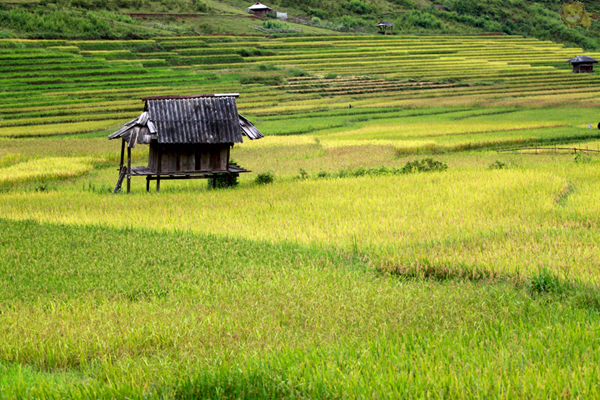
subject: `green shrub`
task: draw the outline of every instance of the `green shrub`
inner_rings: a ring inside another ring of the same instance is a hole
[[[285,84],[284,78],[280,75],[259,76],[255,76],[249,75],[251,76],[242,76],[239,80],[241,84],[260,84],[273,86],[277,86]]]
[[[301,179],[307,179],[309,176],[308,172],[305,169],[301,168],[299,170],[299,174],[298,178]]]
[[[287,69],[287,75],[293,77],[300,77],[309,76],[309,74],[299,68],[293,67]]]
[[[199,0],[192,0],[192,3],[194,10],[200,13],[207,13],[209,10],[210,12],[210,7],[206,4],[203,2]]]
[[[347,15],[343,15],[342,17],[336,19],[335,22],[339,23],[344,29],[341,30],[344,30],[353,29],[363,27],[367,24],[367,22],[361,18],[358,18]]]
[[[547,269],[541,268],[536,274],[529,278],[527,283],[527,287],[531,294],[546,294],[550,293],[559,294],[564,292],[566,288],[565,282],[562,282],[560,278]]]
[[[508,168],[508,165],[502,161],[496,160],[495,162],[488,165],[488,168],[493,170],[498,169],[504,169]]]
[[[273,182],[275,177],[273,173],[269,171],[268,171],[261,173],[257,174],[257,175],[255,179],[255,183],[260,185],[269,184]]]
[[[401,169],[402,173],[430,172],[435,171],[442,171],[447,170],[448,166],[444,163],[439,161],[434,160],[431,158],[426,158],[421,160],[415,160],[411,162],[407,162]]]
[[[289,25],[278,20],[268,20],[264,22],[263,21],[262,27],[268,29],[289,29]]]
[[[401,26],[411,25],[411,26],[424,28],[427,29],[440,29],[443,25],[441,21],[435,16],[429,13],[416,10],[413,10],[409,13],[404,15],[402,18]]]
[[[271,64],[259,64],[256,68],[260,71],[268,71],[281,70],[281,68]]]
[[[331,15],[327,12],[321,9],[317,8],[309,8],[309,9],[307,13],[309,17],[310,16],[316,17],[322,19],[328,19],[330,16]]]
[[[390,2],[405,8],[412,9],[417,9],[418,7],[417,3],[416,3],[412,0],[390,0]]]
[[[244,48],[236,51],[236,53],[243,57],[258,56],[271,56],[276,54],[275,52],[268,50],[261,49],[255,48]]]
[[[589,163],[592,161],[591,157],[588,156],[583,154],[584,153],[577,153],[574,158],[574,162],[583,164],[584,163]]]
[[[16,34],[15,36],[12,32],[5,30],[0,30],[0,39],[9,39],[16,38]]]
[[[342,5],[342,7],[353,13],[361,15],[368,14],[372,13],[373,9],[373,6],[359,0],[352,0]]]
[[[239,173],[231,173],[229,179],[226,174],[218,174],[214,176],[207,179],[207,185],[208,189],[218,188],[222,188],[235,187],[239,185]],[[230,159],[229,164],[236,166],[240,165],[232,159]],[[229,186],[228,183],[228,178],[229,180]]]

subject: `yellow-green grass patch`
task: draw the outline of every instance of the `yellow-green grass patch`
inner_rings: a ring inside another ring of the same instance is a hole
[[[70,178],[82,175],[93,169],[93,159],[85,157],[53,157],[47,158],[37,159],[19,163],[6,167],[0,169],[0,186],[4,186],[33,181],[41,181]]]
[[[91,132],[105,129],[111,126],[116,126],[124,121],[123,119],[119,120],[110,119],[112,120],[93,121],[70,123],[57,124],[35,125],[10,127],[0,128],[0,137],[27,137],[46,136],[72,134]]]

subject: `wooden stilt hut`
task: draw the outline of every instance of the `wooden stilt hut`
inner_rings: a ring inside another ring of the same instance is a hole
[[[577,56],[565,62],[572,64],[574,74],[575,73],[589,73],[593,72],[593,64],[598,62],[598,61],[588,56]]]
[[[213,178],[213,185],[217,176],[224,176],[229,183],[232,175],[250,171],[229,163],[231,147],[236,143],[242,143],[242,134],[250,139],[258,139],[264,136],[249,121],[238,113],[235,99],[240,95],[236,93],[227,94],[211,94],[184,96],[166,96],[144,97],[145,105],[143,113],[138,117],[127,123],[119,130],[108,136],[109,139],[122,138],[119,177],[114,192],[121,190],[122,181],[127,178],[127,193],[130,193],[130,181],[132,176],[146,176],[146,188],[149,192],[150,180],[156,180],[156,190],[160,191],[160,180]],[[146,144],[150,145],[148,166],[131,167],[131,150],[137,144]],[[125,148],[127,148],[127,163],[125,166]]]
[[[248,13],[256,15],[256,16],[263,17],[273,12],[271,8],[259,2],[258,2],[253,5],[248,7],[247,10]]]
[[[376,25],[376,26],[378,29],[378,33],[383,34],[387,34],[387,33],[389,29],[390,33],[393,33],[393,27],[395,26],[393,23],[389,22],[385,21],[387,22],[381,22]]]

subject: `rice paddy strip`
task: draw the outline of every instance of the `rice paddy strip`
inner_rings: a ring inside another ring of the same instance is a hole
[[[92,163],[92,159],[79,157],[57,157],[55,158],[46,158],[23,162],[2,168],[0,166],[0,187],[24,182],[52,180],[70,178],[82,175],[88,172],[93,168]]]

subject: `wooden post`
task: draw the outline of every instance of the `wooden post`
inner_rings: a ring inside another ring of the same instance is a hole
[[[124,157],[125,143],[126,143],[124,139],[122,139],[121,151],[120,162],[120,166],[119,171],[121,171],[124,165]]]
[[[156,189],[158,193],[160,190],[160,177],[161,169],[162,155],[160,147],[157,146],[158,159],[157,162],[157,184]]]
[[[150,176],[146,176],[146,182],[147,180],[146,187],[147,192],[149,192],[150,188],[150,180],[151,174]]]
[[[128,145],[127,152],[127,191],[128,195],[130,193],[131,179],[131,149]]]

